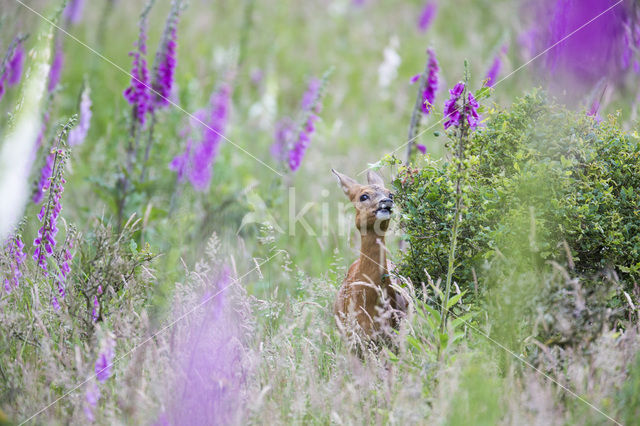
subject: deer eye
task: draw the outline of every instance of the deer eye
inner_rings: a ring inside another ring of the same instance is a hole
[[[360,201],[363,202],[369,199],[369,196],[366,194],[364,194],[360,196]]]

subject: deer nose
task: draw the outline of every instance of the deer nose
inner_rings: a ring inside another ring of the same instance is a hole
[[[389,198],[384,198],[386,199],[382,199],[379,203],[379,206],[382,208],[392,208],[393,206],[393,201]]]

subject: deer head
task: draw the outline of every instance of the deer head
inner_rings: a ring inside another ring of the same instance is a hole
[[[368,185],[362,185],[353,179],[332,169],[332,171],[337,177],[340,185],[344,192],[354,205],[356,210],[356,226],[363,235],[372,231],[381,236],[387,231],[391,217],[393,205],[393,195],[389,190],[385,188],[382,178],[376,173],[372,171],[367,171]]]

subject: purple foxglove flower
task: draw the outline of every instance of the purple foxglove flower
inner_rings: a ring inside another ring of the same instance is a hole
[[[178,2],[174,2],[174,5],[168,17],[161,43],[156,54],[153,79],[152,84],[152,101],[150,105],[150,109],[161,108],[169,105],[169,98],[173,84],[176,64],[177,28],[179,13],[179,7]]]
[[[426,32],[429,28],[436,14],[437,10],[437,5],[434,1],[430,1],[425,4],[419,17],[417,25],[420,32]]]
[[[431,48],[427,50],[429,55],[428,64],[428,74],[423,96],[422,110],[424,114],[429,114],[435,99],[438,83],[438,76],[439,66],[434,52]]]
[[[85,403],[83,409],[86,417],[89,422],[95,422],[94,410],[100,398],[101,393],[97,384],[92,381],[87,385],[87,389],[85,395]]]
[[[237,422],[238,409],[242,400],[242,394],[247,382],[248,372],[245,347],[247,320],[251,314],[241,310],[237,303],[228,270],[226,270],[217,278],[212,280],[213,284],[203,298],[202,313],[178,334],[173,348],[174,364],[178,379],[176,390],[165,404],[166,410],[159,418],[167,424],[191,424],[195,425],[218,424],[232,424]]]
[[[276,123],[274,133],[274,141],[270,148],[270,152],[274,159],[280,162],[284,161],[286,158],[289,145],[292,141],[295,134],[296,126],[295,122],[288,117],[284,117]]]
[[[191,139],[187,139],[185,150],[182,154],[175,156],[169,164],[169,170],[176,172],[178,182],[182,182],[187,175],[188,171],[191,152],[193,142]]]
[[[303,128],[300,132],[297,140],[289,152],[289,166],[292,171],[296,171],[300,166],[305,153],[310,143],[310,138],[314,128],[313,122],[318,118],[316,114],[310,114]]]
[[[62,208],[61,203],[61,199],[66,181],[63,176],[62,161],[57,161],[63,154],[61,150],[56,150],[52,168],[52,178],[46,186],[49,192],[49,197],[42,207],[38,218],[43,224],[39,230],[34,242],[35,249],[33,255],[34,260],[43,271],[45,276],[48,276],[47,259],[53,254],[53,250],[56,245],[55,237],[58,231],[57,225],[57,221]]]
[[[142,126],[146,120],[146,113],[150,110],[149,74],[145,57],[146,53],[146,30],[147,25],[146,16],[140,21],[139,28],[139,37],[135,45],[137,50],[128,53],[133,59],[130,86],[124,91],[123,95],[128,102],[133,106],[133,119]]]
[[[481,118],[477,110],[480,106],[471,92],[469,92],[467,102],[465,106],[465,116],[469,125],[470,129],[475,129],[479,124]]]
[[[426,146],[422,144],[416,143],[416,147],[423,155],[426,154]]]
[[[322,82],[316,78],[312,78],[309,82],[307,90],[304,94],[301,102],[300,106],[303,111],[307,111],[313,109],[318,98]]]
[[[92,103],[90,97],[90,90],[89,86],[86,86],[82,93],[81,97],[79,119],[78,123],[69,133],[68,140],[69,146],[74,146],[82,144],[85,140],[89,130],[92,113],[91,109]]]
[[[112,367],[114,355],[113,342],[109,341],[104,349],[99,354],[95,364],[95,373],[98,381],[103,383],[111,377],[112,373]]]
[[[462,105],[458,105],[458,101],[460,100],[465,88],[465,84],[462,82],[458,82],[450,92],[450,98],[445,102],[444,111],[446,120],[444,123],[444,128],[447,129],[452,126],[459,127],[461,119],[466,119],[470,129],[474,129],[479,125],[481,117],[478,112],[479,105],[472,93],[468,92],[466,101],[464,104],[464,110],[461,112]]]
[[[59,312],[60,311],[60,307],[59,302],[55,295],[51,297],[53,298],[52,299],[51,303],[53,308],[55,312]]]
[[[536,30],[533,34],[533,44],[536,52],[542,52],[550,48],[545,54],[544,60],[539,62],[538,71],[545,79],[549,88],[563,95],[566,101],[580,102],[584,92],[604,78],[614,84],[623,84],[625,72],[629,65],[629,47],[630,43],[628,25],[631,8],[626,4],[615,5],[605,0],[543,0],[533,3],[531,12]]]
[[[64,16],[69,23],[74,25],[80,22],[82,15],[84,7],[84,0],[70,0],[66,7],[64,11]]]
[[[50,188],[51,180],[55,156],[55,152],[51,152],[47,157],[43,166],[41,170],[40,177],[36,190],[33,195],[32,200],[35,204],[39,204],[42,200],[45,192]],[[45,212],[45,206],[43,205],[39,214],[38,219],[42,222],[42,217]]]
[[[600,103],[597,99],[595,100],[594,100],[591,106],[589,112],[588,110],[587,115],[593,117],[598,123],[602,121],[602,118],[599,111],[600,109]]]
[[[190,163],[189,172],[189,180],[193,186],[198,191],[204,191],[208,189],[212,173],[212,169],[225,133],[229,115],[231,96],[231,88],[227,84],[223,84],[218,91],[211,96],[211,106],[210,119],[203,131],[202,141],[193,150]]]
[[[19,286],[19,281],[22,276],[22,273],[20,267],[24,262],[26,255],[24,252],[24,245],[19,236],[15,236],[8,239],[6,244],[6,248],[9,260],[10,277],[4,279],[5,289],[8,293]]]
[[[18,84],[21,78],[24,65],[25,58],[25,54],[23,44],[19,43],[15,48],[11,58],[7,65],[7,83],[9,87],[14,86]]]
[[[487,72],[486,79],[486,87],[493,87],[497,80],[498,75],[499,76],[502,65],[502,61],[501,54],[505,54],[509,46],[505,45],[501,49],[500,53],[496,54],[494,58],[491,66]]]
[[[72,239],[68,237],[67,240],[67,246],[62,252],[59,261],[59,271],[57,283],[60,296],[63,300],[66,294],[65,285],[68,276],[71,271],[71,267],[70,265],[73,259],[73,255],[71,251],[73,247],[73,243]]]
[[[444,128],[447,129],[452,126],[458,127],[460,124],[460,120],[461,114],[457,105],[457,103],[461,95],[464,90],[465,85],[463,82],[459,82],[453,87],[455,88],[449,90],[450,98],[445,102],[444,107],[444,113],[445,117]]]
[[[20,79],[24,62],[24,51],[21,40],[17,38],[11,44],[7,53],[8,60],[0,76],[0,100],[5,92],[5,85],[12,86],[18,83]]]
[[[312,78],[309,83],[307,90],[303,96],[301,104],[302,114],[306,117],[295,141],[289,151],[288,165],[292,171],[296,171],[300,167],[302,160],[311,140],[311,135],[315,129],[314,123],[318,118],[317,114],[319,113],[321,108],[320,99],[320,92],[322,85],[322,80]]]
[[[58,38],[56,44],[54,56],[51,66],[48,79],[48,90],[50,93],[53,92],[59,83],[63,65],[64,61],[64,54],[61,40],[62,39]]]
[[[98,301],[97,296],[94,295],[92,313],[92,318],[93,322],[96,322],[99,316],[99,312],[100,306]]]

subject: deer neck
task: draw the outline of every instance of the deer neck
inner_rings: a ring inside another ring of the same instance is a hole
[[[361,250],[359,264],[359,268],[356,280],[368,282],[378,286],[385,286],[389,284],[389,275],[387,265],[385,240],[384,235],[380,236],[373,232],[369,232],[361,236]]]

